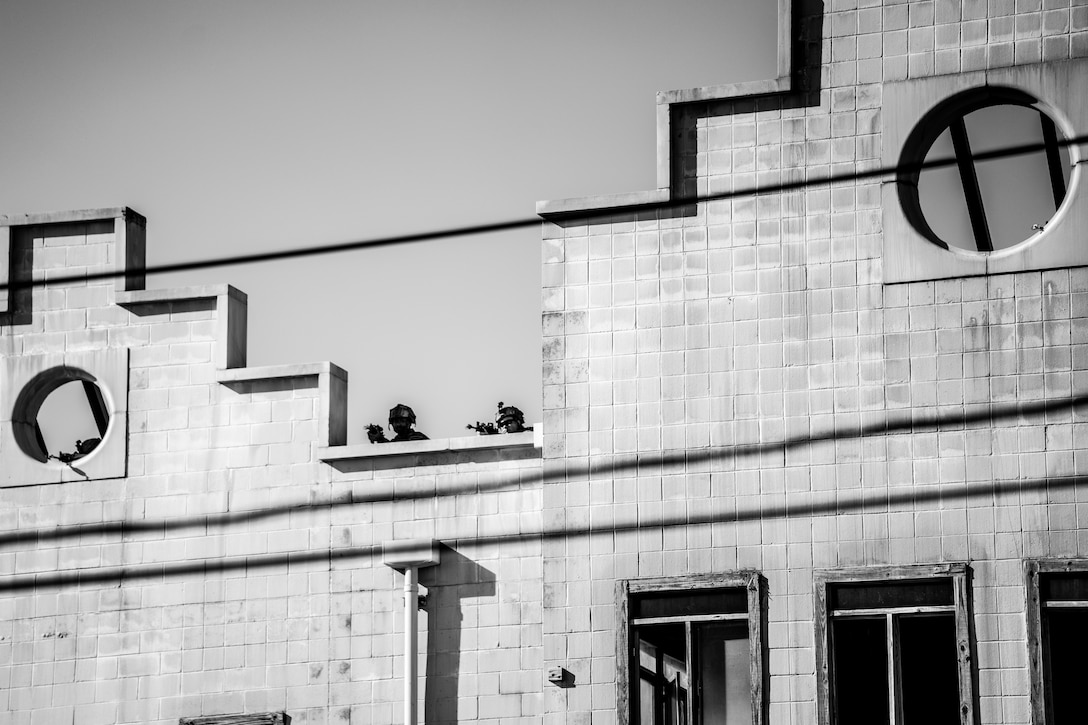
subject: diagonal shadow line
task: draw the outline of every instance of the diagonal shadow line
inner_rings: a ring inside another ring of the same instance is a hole
[[[849,489],[849,496],[842,498],[843,491],[827,491],[827,500],[799,504],[763,505],[734,512],[714,512],[711,507],[681,515],[665,516],[646,521],[623,521],[596,528],[578,528],[562,527],[538,531],[442,540],[444,545],[453,548],[563,539],[569,537],[607,535],[625,532],[679,526],[730,524],[798,516],[837,515],[874,508],[889,511],[894,506],[960,499],[967,501],[1035,490],[1061,491],[1078,488],[1088,482],[1084,475],[1022,480],[1018,479],[957,484],[936,484],[923,487],[905,486],[894,489]],[[201,573],[207,574],[267,569],[284,565],[328,562],[331,572],[337,563],[380,558],[382,546],[370,545],[304,552],[203,560],[187,562],[124,566],[16,576],[0,582],[0,592],[15,592],[47,587],[62,587],[93,583],[116,583]]]
[[[563,464],[561,470],[549,472],[551,465],[542,470],[518,474],[487,483],[472,482],[440,489],[421,487],[399,492],[350,493],[342,498],[244,511],[154,520],[127,520],[103,523],[69,525],[50,529],[33,529],[0,534],[0,546],[17,543],[57,541],[95,535],[174,531],[195,528],[212,529],[298,513],[337,509],[355,505],[483,493],[534,483],[554,483],[619,473],[645,473],[650,469],[704,462],[727,461],[773,453],[785,452],[821,442],[869,438],[883,435],[963,429],[979,424],[1006,421],[1074,410],[1088,402],[1088,393],[1067,397],[1013,405],[979,404],[976,408],[954,415],[935,413],[921,416],[914,410],[890,411],[884,421],[847,428],[835,427],[818,433],[769,442],[744,444],[661,454],[611,454],[610,458],[623,458],[605,463],[557,461]]]

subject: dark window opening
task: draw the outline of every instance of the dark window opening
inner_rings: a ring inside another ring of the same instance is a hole
[[[687,694],[689,689],[685,627],[681,624],[648,626],[637,629],[640,693],[639,722],[669,725],[680,725],[687,722]]]
[[[865,582],[837,584],[828,593],[828,604],[831,609],[856,609],[915,606],[950,606],[954,604],[952,585],[950,579],[901,582]]]
[[[630,614],[629,721],[632,725],[752,725],[762,723],[762,649],[760,596],[763,590],[757,574],[746,575],[754,586],[709,587],[705,584],[680,590],[673,579],[658,586],[637,583],[644,591],[630,592],[628,604]]]
[[[743,613],[747,611],[747,594],[743,589],[705,592],[665,592],[639,595],[632,603],[632,616],[638,618],[650,618],[654,617],[707,615],[727,613]]]
[[[829,674],[826,683],[829,722],[838,725],[956,725],[961,722],[961,682],[970,680],[964,671],[969,660],[958,656],[958,622],[967,619],[963,598],[956,595],[953,577],[924,579],[852,580],[844,579],[826,584],[826,659]]]
[[[883,617],[833,620],[831,628],[832,665],[835,673],[834,684],[835,722],[845,725],[856,723],[868,723],[872,725],[887,725],[889,721],[886,632],[886,623]]]
[[[1040,583],[1041,593],[1045,601],[1051,602],[1064,601],[1088,601],[1088,575],[1076,573],[1054,573],[1043,576]]]
[[[1043,574],[1040,579],[1044,687],[1047,704],[1047,725],[1063,725],[1083,722],[1083,690],[1085,679],[1084,655],[1088,650],[1088,572]]]
[[[898,627],[899,661],[898,679],[902,718],[897,721],[907,725],[918,725],[946,723],[952,725],[960,722],[959,712],[959,694],[955,618],[952,612],[940,614],[899,615],[895,620]]]
[[[738,725],[752,722],[751,701],[751,657],[747,622],[730,622],[726,623],[708,623],[693,627],[693,642],[697,655],[695,662],[696,688],[700,705],[696,722],[700,725]]]

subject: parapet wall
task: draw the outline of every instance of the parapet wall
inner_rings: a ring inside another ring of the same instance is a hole
[[[227,285],[161,290],[143,289],[143,218],[127,209],[6,217],[5,281],[119,273],[121,277],[11,289],[0,324],[0,420],[0,713],[0,721],[46,723],[174,723],[187,718],[283,712],[300,722],[394,722],[403,700],[400,575],[381,563],[381,546],[396,539],[431,538],[442,542],[442,563],[420,578],[428,599],[421,618],[423,706],[429,722],[532,720],[540,708],[541,559],[539,554],[540,462],[532,433],[482,445],[477,439],[435,441],[423,452],[412,444],[346,446],[347,372],[332,363],[246,367],[246,294]],[[97,449],[70,464],[33,458],[11,432],[34,423],[18,403],[27,383],[54,372],[75,370],[99,385],[109,421]]]

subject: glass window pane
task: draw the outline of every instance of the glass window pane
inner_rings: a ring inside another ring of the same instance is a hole
[[[673,624],[642,626],[634,628],[633,637],[638,646],[637,677],[640,683],[638,722],[642,725],[686,725],[687,694],[688,690],[686,636],[683,623]]]
[[[970,249],[976,248],[961,176],[957,164],[921,170],[918,184],[919,200],[923,216],[936,236],[951,246]],[[954,158],[955,154],[950,131],[946,128],[933,144],[925,159],[928,162]]]
[[[978,159],[972,164],[989,237],[994,250],[1008,248],[1036,235],[1033,225],[1043,225],[1054,216],[1056,209],[1049,156],[1041,149],[1035,152],[993,159]],[[1055,131],[1058,142],[1063,140],[1061,129],[1039,110],[1029,105],[1030,97],[1024,96],[1018,100],[1000,101],[978,108],[962,117],[969,153],[976,155],[1020,145],[1044,142],[1044,124]],[[957,164],[921,170],[918,181],[918,200],[925,222],[936,236],[948,245],[974,251],[978,248],[967,205],[967,185]],[[935,140],[926,154],[926,162],[949,159],[956,156],[950,127],[959,121],[949,119],[950,123]],[[1063,147],[1058,150],[1057,170],[1067,187],[1070,172],[1069,158]]]
[[[639,618],[674,616],[690,616],[733,613],[743,613],[747,611],[747,592],[742,587],[722,590],[689,591],[677,592],[656,592],[637,595],[632,602],[632,617]]]
[[[1042,576],[1040,584],[1042,597],[1047,601],[1088,601],[1088,573],[1082,572],[1080,573],[1068,573],[1046,574]]]
[[[955,725],[959,723],[959,691],[955,620],[954,613],[932,615],[898,615],[899,678],[904,725]]]
[[[995,250],[1006,248],[1033,236],[1032,223],[1045,224],[1056,212],[1046,155],[1042,150],[1029,154],[1004,157],[976,162],[976,173]],[[973,154],[978,154],[1013,146],[1043,142],[1039,111],[1029,107],[1004,104],[983,108],[964,117]]]
[[[836,584],[829,588],[828,603],[832,610],[885,608],[896,607],[953,605],[952,579],[945,579],[884,582],[869,582]]]
[[[655,711],[655,685],[652,677],[649,677],[644,674],[640,679],[639,684],[639,703],[641,718],[639,722],[647,725],[651,725],[654,721],[652,715]]]
[[[885,618],[851,618],[831,619],[832,676],[833,680],[833,720],[838,725],[887,725],[889,721],[889,708],[887,678],[887,658]]]
[[[1046,676],[1050,683],[1050,715],[1047,722],[1053,725],[1065,725],[1084,722],[1084,690],[1085,654],[1088,650],[1088,610],[1070,609],[1048,609],[1045,613],[1047,633]]]
[[[705,623],[693,628],[693,646],[699,655],[695,665],[698,681],[698,711],[695,721],[701,725],[749,725],[753,722],[751,702],[751,660],[747,622]]]

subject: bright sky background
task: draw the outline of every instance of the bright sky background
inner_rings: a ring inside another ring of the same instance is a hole
[[[537,201],[654,188],[655,91],[774,77],[776,4],[768,0],[552,0],[534,3],[491,0],[348,2],[97,0],[0,0],[0,212],[12,213],[127,205],[148,216],[148,260],[156,264],[530,217]],[[416,409],[420,429],[432,437],[463,436],[465,423],[492,419],[498,400],[520,406],[532,422],[540,419],[540,231],[535,228],[520,232],[150,278],[148,288],[230,282],[249,294],[250,365],[331,360],[349,371],[349,442],[365,441],[364,424],[386,421],[389,408],[401,401]]]

